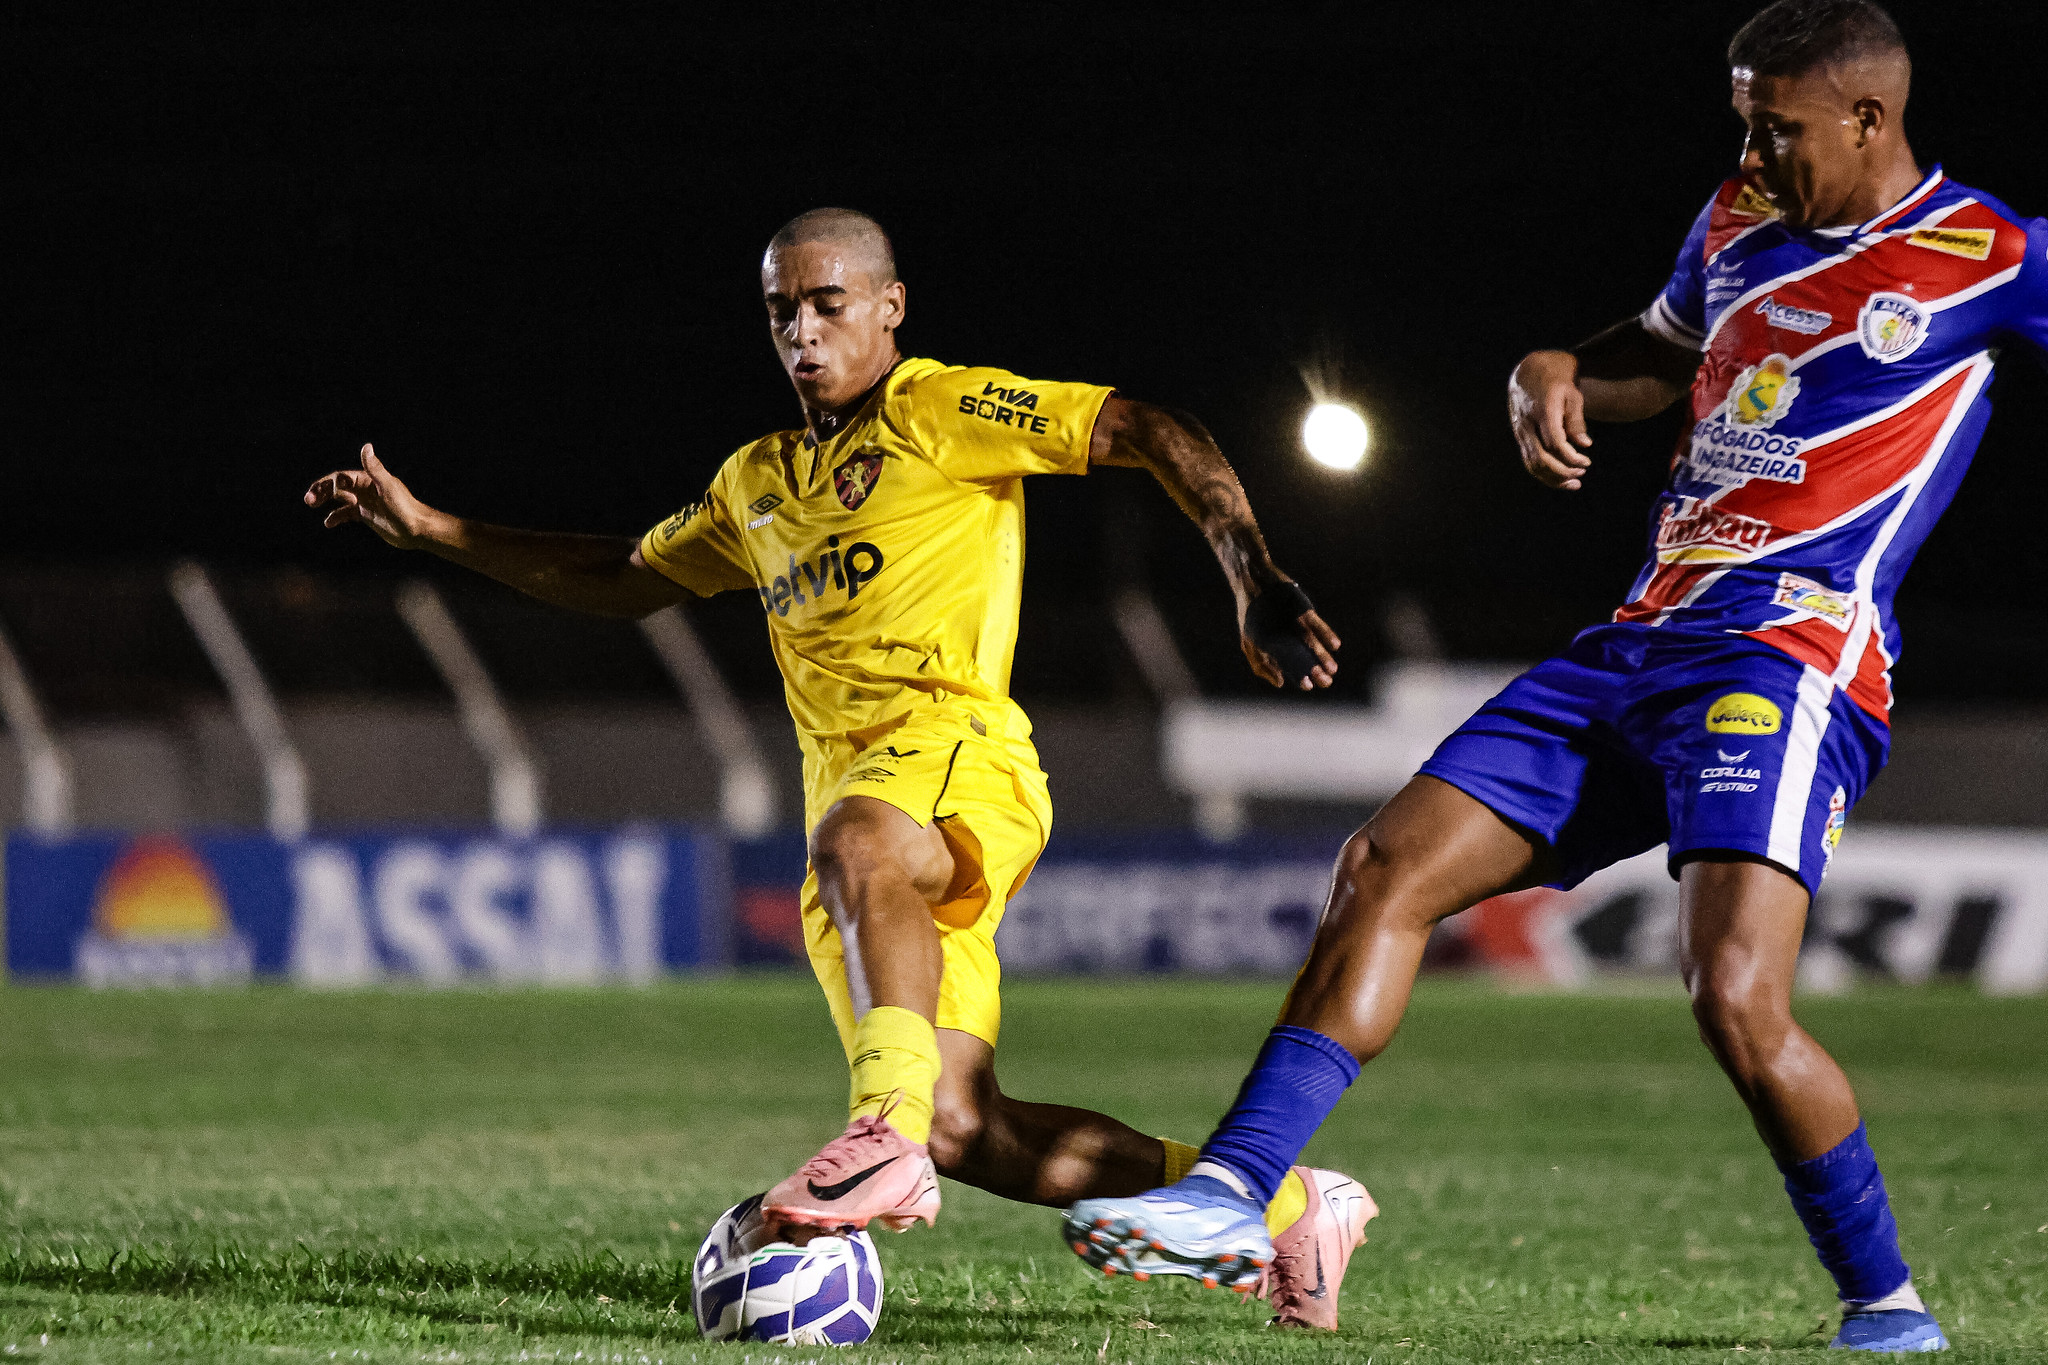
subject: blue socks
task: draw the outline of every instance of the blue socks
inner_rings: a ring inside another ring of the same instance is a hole
[[[1910,1272],[1899,1251],[1897,1228],[1876,1159],[1868,1143],[1865,1126],[1861,1125],[1832,1150],[1818,1157],[1782,1167],[1786,1190],[1824,1267],[1835,1277],[1842,1301],[1852,1305],[1875,1303],[1909,1281]]]
[[[1283,1025],[1273,1028],[1233,1106],[1200,1153],[1203,1162],[1215,1162],[1241,1177],[1253,1202],[1261,1207],[1270,1204],[1300,1153],[1360,1071],[1360,1064],[1339,1043],[1313,1030]]]

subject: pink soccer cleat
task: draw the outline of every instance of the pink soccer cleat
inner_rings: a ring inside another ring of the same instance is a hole
[[[905,1231],[918,1219],[932,1225],[941,1204],[935,1171],[926,1146],[907,1139],[882,1117],[866,1116],[856,1119],[797,1172],[770,1190],[763,1200],[762,1216],[771,1225],[832,1231],[865,1229],[871,1219],[894,1231]]]
[[[1262,1287],[1276,1311],[1270,1325],[1337,1330],[1339,1290],[1353,1250],[1365,1241],[1364,1225],[1378,1214],[1378,1206],[1362,1184],[1336,1171],[1295,1167],[1307,1187],[1308,1205],[1303,1215],[1273,1239],[1274,1261]]]

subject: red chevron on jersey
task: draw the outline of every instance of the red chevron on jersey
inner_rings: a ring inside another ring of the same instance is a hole
[[[1910,559],[1952,497],[1989,415],[1986,389],[1997,348],[2009,338],[2048,348],[2048,228],[1950,180],[1937,168],[1887,213],[1857,226],[1804,232],[1786,227],[1764,197],[1740,178],[1725,182],[1697,219],[1670,282],[1642,317],[1646,329],[1703,354],[1690,399],[1691,424],[1678,443],[1656,515],[1648,560],[1617,620],[1677,630],[1748,634],[1810,664],[1880,719],[1889,713],[1889,668],[1901,649],[1892,603]]]

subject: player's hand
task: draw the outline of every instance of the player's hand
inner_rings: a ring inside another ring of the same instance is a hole
[[[424,538],[423,529],[433,512],[412,495],[405,485],[383,466],[369,443],[360,448],[361,469],[335,471],[313,482],[302,499],[309,507],[329,509],[322,525],[330,529],[354,522],[365,524],[387,543],[400,548],[417,548]]]
[[[1578,490],[1591,462],[1584,450],[1592,444],[1585,425],[1585,399],[1577,383],[1578,359],[1570,353],[1558,351],[1535,351],[1523,359],[1509,380],[1509,417],[1525,468],[1535,479],[1555,489]]]
[[[1342,644],[1334,632],[1315,611],[1306,594],[1293,581],[1275,574],[1257,595],[1246,600],[1241,611],[1241,647],[1254,673],[1274,686],[1305,691],[1331,686],[1338,668],[1333,656]]]

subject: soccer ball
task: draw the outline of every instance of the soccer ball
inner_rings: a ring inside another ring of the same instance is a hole
[[[701,1334],[709,1340],[743,1340],[792,1345],[850,1345],[866,1341],[875,1328],[881,1304],[882,1276],[878,1255],[867,1233],[815,1237],[802,1247],[773,1240],[759,1213],[763,1196],[754,1196],[729,1209],[714,1223],[693,1264],[692,1303]]]

